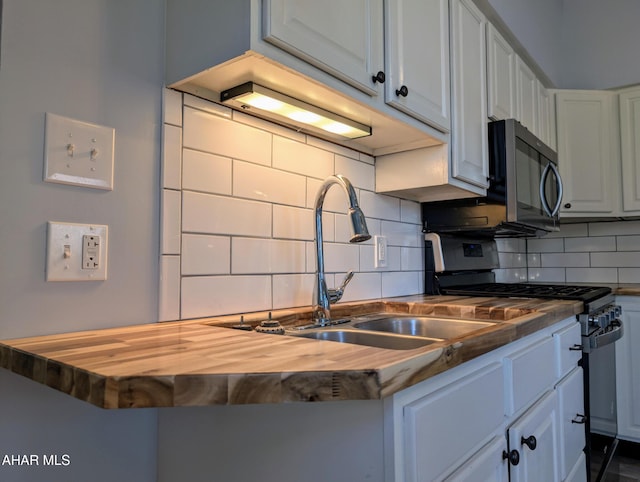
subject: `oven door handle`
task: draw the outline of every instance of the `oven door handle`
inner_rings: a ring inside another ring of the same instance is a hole
[[[613,327],[602,333],[589,337],[589,347],[591,351],[614,342],[621,338],[623,336],[624,332],[622,323],[618,320],[614,320],[609,327]]]
[[[556,166],[551,162],[549,162],[542,172],[540,183],[540,196],[542,207],[546,214],[550,217],[555,217],[558,213],[560,209],[563,195],[563,183],[559,172]],[[548,176],[552,170],[556,178],[557,194],[557,201],[552,210],[549,204],[546,195],[545,187]]]

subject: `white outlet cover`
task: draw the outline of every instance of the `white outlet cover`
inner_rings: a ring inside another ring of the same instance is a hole
[[[115,129],[68,118],[50,113],[46,113],[45,126],[44,169],[44,181],[89,187],[106,190],[113,190],[113,177]]]
[[[47,254],[46,281],[101,281],[107,279],[108,225],[64,223],[60,222],[48,222],[47,231]],[[96,269],[83,269],[83,235],[100,236],[99,254],[100,266]]]

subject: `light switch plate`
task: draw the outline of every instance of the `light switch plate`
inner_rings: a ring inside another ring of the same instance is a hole
[[[108,225],[63,223],[59,222],[49,222],[47,232],[47,256],[46,281],[98,281],[107,279]]]
[[[106,190],[113,190],[113,176],[115,129],[68,118],[50,113],[46,113],[45,128],[44,171],[44,180],[50,182],[77,185]]]

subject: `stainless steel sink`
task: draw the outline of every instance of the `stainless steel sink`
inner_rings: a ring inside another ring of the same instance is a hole
[[[357,329],[391,333],[419,337],[423,337],[445,339],[455,338],[496,324],[491,322],[428,317],[424,316],[389,314],[384,314],[362,317],[363,321],[353,320],[353,327]]]
[[[398,350],[406,350],[418,348],[428,345],[441,340],[432,338],[406,336],[394,334],[386,334],[347,329],[321,329],[316,331],[304,332],[297,333],[292,335],[293,336],[346,343],[382,348]]]

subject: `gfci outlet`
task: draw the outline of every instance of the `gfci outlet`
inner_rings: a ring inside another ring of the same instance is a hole
[[[55,222],[49,222],[47,232],[47,256],[46,281],[90,281],[107,279],[107,262],[108,226],[92,224],[79,224]]]

